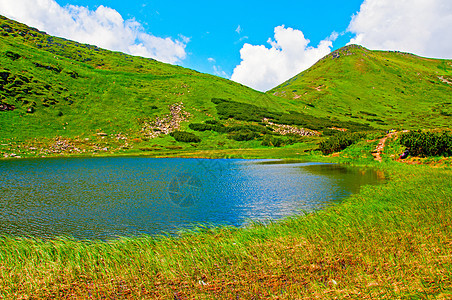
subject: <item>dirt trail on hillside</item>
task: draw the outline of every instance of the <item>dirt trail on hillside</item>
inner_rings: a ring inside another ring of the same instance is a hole
[[[374,159],[380,162],[382,162],[382,158],[381,155],[385,147],[386,140],[390,137],[397,136],[398,132],[390,132],[392,133],[388,133],[386,136],[379,140],[379,143],[376,148],[375,151],[371,152],[374,157]]]

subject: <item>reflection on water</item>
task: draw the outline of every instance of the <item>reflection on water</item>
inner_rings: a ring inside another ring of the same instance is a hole
[[[155,234],[174,231],[195,223],[224,224],[239,226],[250,220],[260,220],[277,219],[304,211],[316,210],[358,191],[361,185],[380,183],[383,175],[373,171],[328,164],[306,163],[272,160],[180,159],[130,158],[77,158],[0,161],[0,234],[45,237],[67,235],[85,239],[106,239],[121,235]]]
[[[325,176],[329,177],[332,180],[348,187],[349,191],[352,193],[357,193],[362,185],[365,185],[371,183],[385,181],[385,176],[383,171],[360,167],[353,167],[341,165],[333,164],[310,164],[312,165],[304,166],[305,170],[314,175]]]

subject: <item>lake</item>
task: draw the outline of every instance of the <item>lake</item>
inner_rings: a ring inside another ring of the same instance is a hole
[[[360,189],[362,185],[382,183],[384,175],[376,170],[349,167],[333,164],[272,160],[155,158],[131,157],[111,157],[107,158],[73,158],[8,160],[0,161],[0,235],[7,235],[41,237],[70,236],[80,239],[107,239],[123,236],[170,233],[198,224],[242,226],[251,220],[256,221],[276,220],[303,212],[314,211],[339,202]]]

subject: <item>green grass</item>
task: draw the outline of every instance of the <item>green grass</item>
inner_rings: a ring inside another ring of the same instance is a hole
[[[298,216],[267,225],[255,224],[245,228],[198,228],[181,233],[179,237],[138,237],[105,242],[88,241],[82,242],[69,239],[44,240],[3,237],[0,241],[0,292],[3,297],[66,298],[127,298],[228,299],[232,298],[257,299],[277,298],[282,299],[342,298],[363,299],[449,299],[452,295],[452,217],[450,213],[452,202],[452,171],[448,169],[434,169],[423,166],[410,166],[388,163],[382,170],[389,179],[386,185],[367,186],[344,203],[316,213]]]
[[[327,56],[312,68],[266,94],[260,93],[227,80],[183,68],[52,37],[5,18],[0,18],[0,103],[16,106],[14,111],[0,111],[0,154],[14,153],[23,157],[76,155],[143,155],[157,157],[202,157],[291,158],[368,165],[378,168],[389,179],[386,185],[367,187],[341,204],[312,214],[298,216],[270,224],[256,224],[243,228],[197,228],[182,233],[177,237],[147,237],[125,238],[108,242],[71,240],[67,238],[46,240],[6,237],[0,237],[0,297],[7,299],[36,298],[78,298],[245,299],[376,299],[452,299],[452,217],[451,213],[452,173],[450,161],[440,157],[427,158],[421,161],[437,167],[402,164],[394,161],[404,149],[395,139],[388,140],[381,165],[375,162],[370,152],[375,149],[382,132],[368,132],[366,138],[348,147],[335,157],[323,157],[317,149],[324,137],[306,137],[287,147],[263,147],[260,119],[248,119],[242,113],[247,107],[258,113],[270,114],[281,122],[303,126],[309,125],[324,129],[332,125],[357,126],[350,121],[381,129],[450,127],[451,87],[438,77],[452,77],[451,61],[426,59],[407,54],[375,51],[354,47],[339,49],[340,57]],[[190,120],[181,124],[180,130],[194,133],[202,140],[198,143],[178,142],[168,134],[151,139],[141,131],[145,123],[170,113],[169,107],[182,101]],[[257,137],[247,141],[235,141],[225,132],[191,130],[188,124],[220,119],[222,126],[246,129]],[[220,113],[212,98],[225,99]],[[418,163],[417,158],[410,158],[407,163]],[[229,112],[233,110],[233,118],[224,118]]]
[[[14,111],[0,111],[0,143],[8,143],[13,139],[27,142],[36,138],[43,141],[57,137],[80,139],[90,138],[98,132],[113,134],[121,133],[132,139],[145,137],[142,131],[144,122],[168,114],[170,105],[183,102],[185,110],[190,114],[189,121],[181,123],[182,129],[188,129],[189,122],[196,122],[217,117],[215,106],[210,100],[215,97],[235,100],[240,103],[250,103],[276,111],[283,111],[296,108],[285,100],[264,94],[225,79],[149,59],[113,52],[47,35],[19,23],[0,16],[0,102],[16,107]]]
[[[451,86],[440,79],[452,76],[450,60],[434,60],[401,53],[372,51],[359,47],[348,47],[335,51],[342,56],[333,59],[333,55],[327,56],[310,69],[300,74],[268,93],[261,93],[228,80],[152,60],[111,51],[50,36],[25,25],[0,17],[0,103],[15,106],[14,111],[0,111],[0,157],[15,154],[22,157],[77,155],[140,155],[144,152],[156,156],[169,149],[193,152],[197,150],[261,149],[264,137],[253,133],[237,134],[207,130],[199,134],[190,128],[190,124],[216,120],[227,126],[257,126],[265,116],[278,124],[286,124],[331,133],[330,127],[346,128],[352,131],[368,131],[374,129],[409,128],[438,128],[451,127]],[[186,121],[181,122],[179,130],[194,133],[202,139],[194,145],[178,141],[168,136],[153,138],[143,129],[158,118],[163,118],[170,113],[170,106],[181,103],[189,116]],[[55,145],[62,141],[70,146],[66,150]],[[277,137],[270,137],[275,140],[281,139],[282,144],[292,143]],[[310,144],[319,140],[314,137]],[[99,137],[98,133],[107,133]]]
[[[452,108],[452,86],[440,78],[452,78],[452,60],[445,60],[424,58],[405,53],[380,51],[371,51],[359,46],[353,45],[340,49],[320,60],[317,64],[268,92],[268,94],[282,97],[303,108],[303,112],[319,117],[333,117],[343,120],[350,120],[370,125],[375,128],[400,129],[450,128]]]

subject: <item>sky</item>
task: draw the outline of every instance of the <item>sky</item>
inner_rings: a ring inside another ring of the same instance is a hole
[[[452,0],[363,0],[271,1],[265,0],[231,1],[127,0],[0,0],[0,14],[44,31],[50,34],[108,49],[151,58],[227,78],[261,91],[266,91],[287,80],[311,66],[322,57],[347,44],[355,43],[374,50],[397,50],[434,58],[452,58],[452,5]]]

